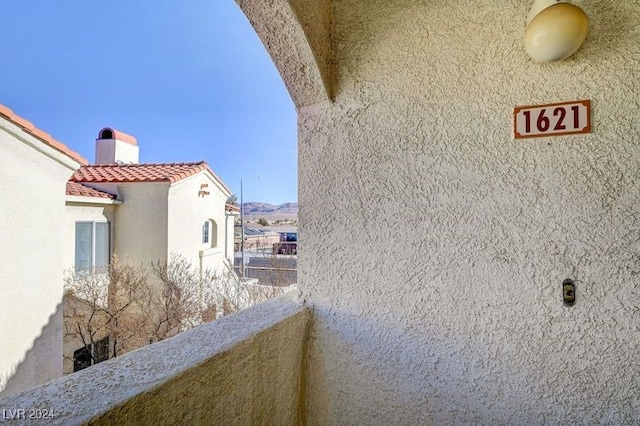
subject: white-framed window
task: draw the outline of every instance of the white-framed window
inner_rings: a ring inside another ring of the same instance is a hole
[[[108,222],[76,222],[75,233],[75,272],[104,272],[109,265],[110,255],[110,227]]]
[[[210,219],[204,222],[202,226],[202,243],[212,248],[217,246],[217,225],[215,221]]]
[[[211,221],[207,220],[203,223],[202,230],[202,243],[205,244],[209,244],[210,240],[210,222]]]

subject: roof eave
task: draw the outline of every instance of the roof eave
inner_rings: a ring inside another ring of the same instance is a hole
[[[120,200],[107,198],[98,197],[82,196],[70,195],[66,195],[65,201],[68,203],[92,204],[109,205],[118,205],[124,203]]]

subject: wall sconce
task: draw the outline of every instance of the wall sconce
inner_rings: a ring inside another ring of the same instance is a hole
[[[546,63],[565,59],[577,51],[583,43],[587,35],[588,21],[586,14],[579,7],[572,4],[568,1],[556,0],[535,0],[527,18],[527,25],[525,30],[524,43],[525,50],[534,61]]]

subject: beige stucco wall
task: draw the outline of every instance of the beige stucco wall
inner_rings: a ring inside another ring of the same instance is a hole
[[[277,298],[182,333],[174,337],[112,359],[45,385],[0,401],[0,411],[17,417],[10,425],[34,424],[39,421],[28,418],[30,414],[52,415],[41,423],[49,425],[65,425],[94,424],[99,425],[154,424],[207,425],[213,424],[262,425],[304,425],[304,369],[305,345],[310,317],[309,312],[292,293]]]
[[[172,184],[169,190],[168,203],[168,223],[167,227],[168,239],[167,250],[169,254],[176,253],[185,257],[195,266],[204,270],[208,269],[220,271],[224,268],[223,260],[229,253],[225,246],[228,242],[225,236],[227,228],[225,209],[225,203],[230,194],[225,190],[221,189],[206,171]],[[202,226],[206,220],[215,221],[217,233],[210,232],[210,241],[207,245],[202,243]],[[203,196],[199,195],[201,189],[209,193]],[[202,189],[201,185],[208,185]]]
[[[2,200],[0,204],[0,268],[2,275],[2,300],[0,312],[0,396],[4,396],[45,382],[62,374],[62,315],[57,308],[62,299],[63,279],[62,272],[65,223],[64,211],[65,183],[79,164],[22,131],[19,127],[0,118],[0,193]],[[7,379],[9,380],[6,389],[2,390]]]
[[[118,206],[111,204],[104,205],[98,204],[71,202],[67,201],[65,208],[65,225],[64,264],[65,272],[73,272],[75,267],[75,228],[77,222],[110,222],[110,238],[113,238],[113,232],[116,228],[114,209]],[[113,250],[113,240],[110,245]]]
[[[167,259],[167,238],[168,202],[169,182],[160,183],[133,183],[117,185],[117,194],[122,203],[115,208],[115,223],[113,228],[113,250],[121,259],[139,263],[149,264],[156,261],[163,261]],[[116,193],[112,188],[103,187],[107,190]]]
[[[331,83],[331,47],[332,43],[328,35],[331,24],[331,15],[330,0],[271,0],[267,1],[237,0],[236,1],[274,58],[274,62],[297,108],[316,103],[328,98],[332,92]]]
[[[486,424],[631,423],[637,421],[640,367],[635,360],[640,338],[640,221],[640,123],[638,116],[640,53],[640,1],[577,1],[590,17],[590,30],[584,47],[568,61],[546,65],[534,64],[523,51],[522,39],[529,2],[359,1],[332,3],[332,86],[336,101],[303,105],[299,110],[300,237],[305,241],[299,256],[299,287],[315,313],[308,370],[308,418],[309,424]],[[592,100],[593,134],[515,141],[512,135],[513,107],[582,99]],[[280,52],[279,40],[268,36],[261,21],[255,25],[279,67],[297,65]],[[568,276],[577,280],[577,305],[566,309],[561,300],[561,282]]]
[[[67,200],[65,208],[65,241],[64,270],[65,274],[72,274],[75,270],[75,228],[76,222],[110,222],[110,237],[113,238],[113,231],[116,226],[114,209],[118,206],[111,204],[93,204],[89,202],[71,202]],[[83,346],[82,342],[68,336],[63,336],[63,373],[68,374],[73,372],[73,352]],[[73,299],[68,299],[66,303],[73,303]],[[110,244],[113,249],[113,239]],[[70,308],[66,305],[65,309]],[[76,309],[81,308],[77,305]]]

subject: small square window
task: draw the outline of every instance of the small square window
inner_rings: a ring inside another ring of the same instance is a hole
[[[95,343],[94,353],[94,357],[95,363],[99,363],[105,361],[109,358],[109,338],[105,337]]]
[[[91,352],[91,345],[87,345],[75,351],[73,356],[74,368],[74,372],[87,368],[92,365]]]

